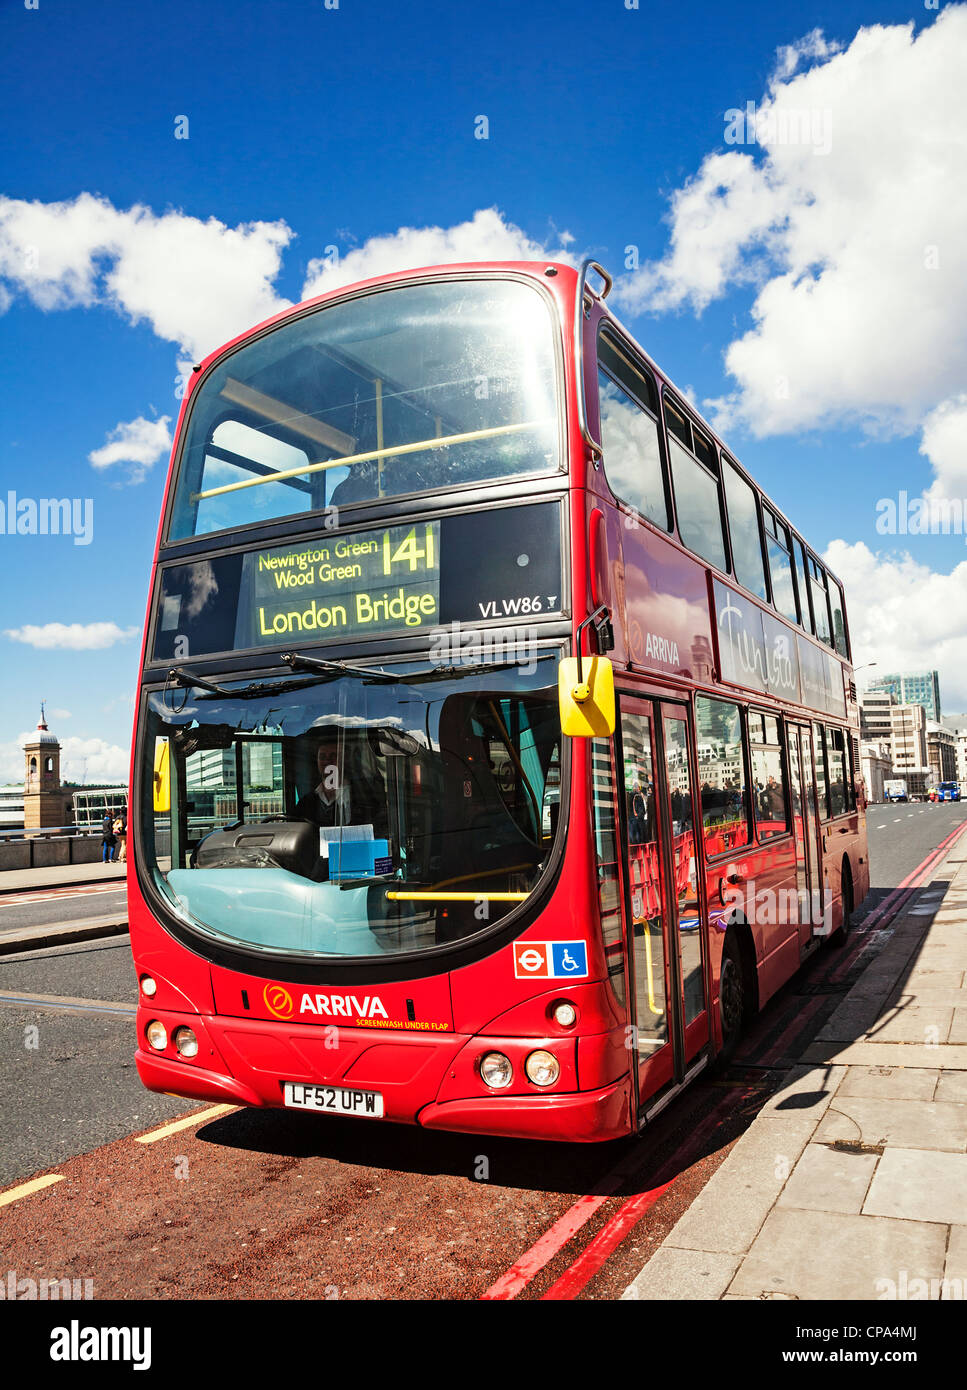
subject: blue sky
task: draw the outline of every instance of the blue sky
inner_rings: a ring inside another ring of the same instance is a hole
[[[967,578],[963,536],[882,536],[875,528],[877,499],[898,494],[967,497],[967,350],[952,345],[963,319],[964,116],[952,96],[967,63],[965,7],[884,3],[627,6],[625,0],[471,5],[309,0],[211,0],[202,6],[5,0],[0,5],[0,296],[3,357],[0,496],[93,498],[94,540],[0,535],[0,780],[20,772],[19,736],[35,724],[41,697],[64,744],[67,776],[123,777],[147,584],[167,460],[157,442],[176,417],[179,364],[333,276],[310,264],[334,245],[346,270],[405,264],[423,242],[399,229],[436,229],[452,248],[486,255],[494,234],[543,254],[593,255],[621,275],[619,312],[650,352],[716,421],[740,458],[845,578],[858,662],[940,665],[945,709],[967,708]],[[831,116],[832,148],[820,154],[763,139],[740,148],[725,141],[726,112],[770,95]],[[792,380],[793,409],[766,376]],[[909,268],[935,245],[939,266]],[[489,118],[489,139],[473,138],[477,116]],[[627,246],[636,246],[640,270],[626,271]],[[175,139],[176,117],[187,116],[189,139]]]

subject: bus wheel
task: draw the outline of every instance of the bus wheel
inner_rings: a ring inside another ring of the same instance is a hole
[[[728,930],[723,946],[720,983],[720,1007],[723,1041],[717,1061],[721,1064],[728,1062],[734,1054],[741,1035],[749,1004],[743,960],[737,937],[733,930]]]
[[[853,908],[853,895],[850,868],[847,861],[844,861],[842,876],[842,909],[843,915],[840,927],[831,935],[830,942],[837,947],[841,947],[846,943],[850,931]]]

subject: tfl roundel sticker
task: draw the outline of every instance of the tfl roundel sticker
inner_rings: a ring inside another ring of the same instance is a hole
[[[524,941],[514,943],[514,969],[516,978],[587,978],[588,971],[586,942],[544,942]]]

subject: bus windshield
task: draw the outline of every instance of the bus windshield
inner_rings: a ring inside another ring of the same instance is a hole
[[[205,377],[190,411],[167,539],[176,540],[278,518],[387,498],[560,468],[557,378],[550,312],[536,289],[514,280],[482,278],[393,287],[359,295],[289,320],[227,356]]]
[[[412,661],[390,669],[301,671],[267,679],[192,683],[191,675],[146,696],[142,821],[145,861],[169,908],[185,925],[214,940],[281,955],[359,957],[411,952],[446,945],[487,930],[526,900],[548,866],[558,823],[562,776],[556,652],[523,664],[437,668]]]

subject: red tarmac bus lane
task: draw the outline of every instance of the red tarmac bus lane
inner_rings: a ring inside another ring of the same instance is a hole
[[[782,1079],[775,1063],[836,1005],[847,981],[827,992],[836,977],[851,976],[906,901],[963,833],[967,824],[946,839],[861,925],[844,953],[819,953],[767,1008],[725,1078],[702,1076],[640,1137],[602,1146],[546,1145],[459,1135],[362,1120],[212,1106],[186,1113],[188,1121],[122,1139],[58,1166],[48,1187],[35,1180],[0,1195],[0,1265],[20,1277],[92,1279],[95,1298],[616,1299],[689,1206]]]
[[[574,1224],[569,1238],[553,1239],[507,1298],[616,1298],[708,1180],[770,1090],[761,1080],[754,1086],[698,1082],[643,1138],[599,1146],[540,1145],[276,1111],[234,1110],[211,1117],[206,1107],[187,1126],[146,1145],[133,1135],[61,1164],[54,1171],[61,1180],[16,1198],[0,1209],[0,1265],[18,1277],[91,1279],[95,1298],[480,1299],[579,1202],[591,1200],[591,1219]]]

